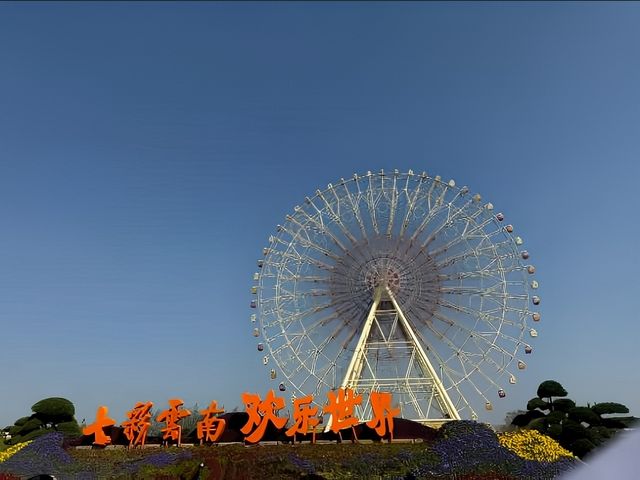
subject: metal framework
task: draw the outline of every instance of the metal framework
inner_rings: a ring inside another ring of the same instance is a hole
[[[416,334],[397,303],[389,287],[380,285],[375,291],[373,303],[368,315],[341,386],[351,388],[356,391],[390,391],[395,393],[398,404],[404,406],[399,415],[425,423],[461,419],[457,409],[449,397],[443,384],[428,358]],[[384,361],[390,362],[391,370],[385,373]],[[370,418],[371,413],[368,407],[363,415]]]
[[[480,195],[471,195],[467,187],[457,188],[455,182],[420,174],[382,171],[341,180],[303,201],[270,238],[254,278],[252,307],[257,310],[251,317],[263,361],[282,390],[290,387],[294,396],[312,394],[323,399],[326,391],[347,385],[364,394],[373,390],[391,391],[403,417],[425,422],[477,416],[474,406],[481,401],[488,410],[493,408],[492,399],[505,396],[507,385],[516,382],[515,372],[527,367],[517,352],[531,353],[532,347],[525,336],[536,337],[538,332],[527,324],[541,319],[535,308],[541,300],[531,293],[538,287],[521,238],[513,235],[514,227],[488,203],[482,204]],[[359,413],[361,419],[371,416],[368,400]]]

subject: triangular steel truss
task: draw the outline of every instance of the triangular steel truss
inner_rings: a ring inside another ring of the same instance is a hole
[[[381,286],[375,290],[373,301],[354,352],[341,385],[365,394],[374,391],[392,392],[395,405],[401,408],[401,417],[425,423],[437,423],[460,418],[457,408],[451,400],[442,381],[430,361],[413,328],[405,316],[389,288]],[[371,419],[371,407],[367,400],[358,413],[361,420]]]

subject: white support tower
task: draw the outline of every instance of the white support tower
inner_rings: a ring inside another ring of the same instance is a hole
[[[439,376],[429,359],[416,333],[402,311],[390,289],[386,286],[378,286],[375,291],[373,302],[367,316],[354,352],[341,385],[344,388],[350,388],[358,392],[367,394],[372,391],[382,391],[394,393],[394,401],[401,409],[400,417],[411,418],[425,424],[440,424],[446,421],[461,418],[456,407],[450,398]],[[360,419],[369,419],[371,415],[370,405],[367,401],[359,411]],[[328,420],[326,430],[330,428],[332,419]]]

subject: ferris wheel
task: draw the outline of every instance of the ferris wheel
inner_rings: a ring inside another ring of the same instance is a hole
[[[516,373],[527,368],[522,355],[530,354],[537,331],[528,324],[540,320],[534,266],[528,263],[529,253],[522,249],[523,241],[502,213],[496,212],[492,204],[483,202],[481,196],[438,176],[397,171],[360,174],[331,184],[301,202],[270,237],[254,277],[251,321],[258,349],[272,379],[295,397],[311,394],[322,399],[327,391],[346,386],[364,394],[373,391],[392,392],[401,417],[427,423],[460,418],[477,418],[477,408],[492,410],[495,400],[506,396],[506,388],[517,381]],[[371,418],[371,406],[367,394],[358,414],[361,419]]]

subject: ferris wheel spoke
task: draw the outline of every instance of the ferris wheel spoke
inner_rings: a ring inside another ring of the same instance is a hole
[[[313,201],[307,197],[307,202],[315,209],[317,213],[313,215],[308,214],[304,209],[300,209],[298,213],[302,216],[304,216],[308,223],[312,223],[315,230],[320,234],[328,236],[331,240],[340,250],[344,254],[349,255],[350,253],[347,247],[335,236],[331,230],[330,225],[326,225],[322,219],[324,214],[322,210],[317,207]],[[319,220],[314,217],[317,215]]]
[[[439,340],[443,340],[446,336],[447,331],[452,328],[460,328],[459,322],[441,313],[436,310],[430,310],[429,313],[430,322],[429,322],[428,326],[431,331]],[[437,320],[445,324],[446,326],[442,332],[436,328],[433,323],[433,319]]]
[[[437,351],[433,349],[429,349],[428,354],[436,359],[436,364],[439,365],[445,386],[450,392],[450,396],[453,389],[458,396],[458,406],[462,403],[465,407],[470,408],[470,407],[459,387],[460,380],[455,380],[454,376],[460,379],[468,378],[468,374],[458,372],[449,366],[447,362],[443,359]],[[421,333],[418,330],[418,335],[423,345],[429,345],[425,340]],[[462,363],[463,371],[465,366]]]
[[[300,285],[312,284],[313,285],[321,285],[325,288],[331,282],[330,278],[321,276],[314,276],[298,275],[292,274],[294,275],[283,275],[279,276],[279,281],[287,283],[292,283]]]
[[[472,244],[472,242],[477,241],[481,242],[490,238],[481,228],[474,228],[473,230],[456,237],[450,241],[433,250],[428,251],[428,255],[433,258],[436,259],[444,254],[448,255],[451,250],[455,247],[457,247],[461,244]],[[436,239],[435,235],[432,239]]]
[[[369,214],[373,229],[376,235],[380,234],[379,233],[375,209],[375,202],[373,190],[373,176],[371,172],[367,172],[368,182],[367,192],[366,197],[366,203],[367,209]]]
[[[433,208],[432,201],[432,195],[435,189],[437,184],[435,179],[430,179],[430,186],[426,196],[427,205],[430,212]]]
[[[456,348],[458,352],[463,352],[463,348],[467,341],[473,339],[474,342],[481,339],[482,347],[478,347],[479,351],[491,350],[491,349],[495,350],[508,357],[512,360],[515,354],[508,351],[495,343],[496,339],[499,337],[513,342],[517,345],[519,340],[503,334],[499,331],[493,331],[488,333],[490,337],[494,338],[491,340],[480,333],[474,330],[468,328],[458,322],[454,322],[450,319],[437,312],[433,316],[461,331],[465,334],[465,343]],[[455,344],[448,339],[451,345]],[[446,337],[444,333],[442,337]]]
[[[295,243],[305,249],[306,251],[303,257],[313,257],[308,252],[316,252],[318,257],[321,258],[325,257],[329,258],[335,262],[339,261],[342,257],[340,255],[314,242],[308,238],[303,238],[297,235],[293,240]]]
[[[466,314],[469,318],[477,318],[492,325],[493,322],[502,323],[507,323],[514,326],[518,324],[506,320],[503,316],[492,315],[491,311],[479,311],[466,307],[448,302],[444,301],[440,303],[441,306],[457,312]],[[518,313],[526,315],[526,312],[514,308],[513,311],[517,311]]]
[[[336,215],[337,223],[340,228],[345,236],[349,239],[352,245],[354,245],[358,243],[357,239],[353,235],[342,221],[340,215]],[[336,204],[339,205],[341,201],[336,190],[333,185],[330,185],[330,189],[336,201]],[[332,209],[333,214],[335,214]]]
[[[406,192],[408,199],[408,204],[407,209],[401,228],[399,236],[403,237],[410,223],[411,216],[413,215],[419,199],[421,195],[421,191],[424,181],[424,177],[420,176],[419,182],[412,195],[408,193],[408,187],[410,175],[407,178],[404,191]]]
[[[394,220],[395,218],[398,201],[397,184],[397,175],[394,174],[391,192],[391,200],[389,220],[386,233],[388,237],[390,237],[393,229]]]
[[[343,251],[348,252],[348,250],[332,232],[330,226],[332,224],[338,225],[347,239],[351,240],[352,236],[346,229],[342,223],[339,216],[334,212],[332,207],[319,189],[316,193],[316,197],[320,198],[324,204],[325,207],[321,209],[316,206],[313,200],[309,200],[310,204],[318,211],[319,215],[327,217],[330,221],[330,223],[324,227],[324,232],[328,235],[340,246]]]
[[[347,182],[344,181],[344,179],[341,179],[341,185],[349,202],[348,203],[352,210],[354,216],[358,224],[358,227],[363,238],[366,238],[366,230],[363,222],[361,216],[360,210],[358,204],[354,199],[350,190],[349,190]]]
[[[284,316],[279,317],[279,321],[284,325],[296,322],[301,322],[305,319],[311,316],[324,311],[332,308],[332,305],[329,303],[325,303],[327,304],[315,306],[312,308],[296,313],[282,312],[287,314],[286,317]]]
[[[456,275],[456,279],[466,280],[464,279],[491,278],[502,280],[507,273],[520,272],[524,273],[526,269],[523,267],[516,264],[509,267],[497,268],[486,268],[491,265],[485,266],[478,270],[472,271],[462,271]],[[451,275],[446,278],[451,279],[455,278]],[[522,283],[526,283],[523,279]]]
[[[441,287],[440,292],[447,295],[460,296],[466,296],[464,297],[475,295],[484,298],[490,298],[502,300],[525,300],[529,297],[526,294],[518,295],[506,293],[502,291],[494,291],[501,286],[497,283],[496,286],[487,288],[467,287]]]
[[[430,204],[427,214],[424,217],[419,225],[414,231],[409,240],[408,245],[411,247],[419,236],[429,224],[429,222],[435,218],[437,214],[441,213],[441,208],[432,208]],[[408,251],[404,253],[408,253]]]
[[[447,218],[433,231],[429,235],[421,244],[421,248],[425,248],[431,244],[444,229],[451,228],[460,217],[462,215],[464,219],[468,221],[474,221],[476,217],[480,215],[482,211],[475,212],[471,215],[467,215],[466,208],[473,202],[470,199],[463,207],[456,209],[452,215],[451,212],[451,207],[446,208]],[[478,226],[463,235],[457,236],[450,242],[451,246],[461,241],[465,240],[467,235],[470,235],[481,228]],[[447,244],[434,252],[429,252],[430,257],[447,250],[451,247]]]
[[[431,325],[427,325],[427,328],[432,331],[433,334],[437,336],[439,340],[451,350],[455,354],[451,357],[456,359],[456,361],[460,362],[462,368],[464,372],[464,380],[468,379],[471,373],[466,370],[468,366],[472,367],[472,371],[479,370],[479,365],[471,361],[469,357],[464,353],[466,352],[459,351],[458,347],[449,340],[449,338],[434,329]],[[430,349],[433,351],[435,349]]]

